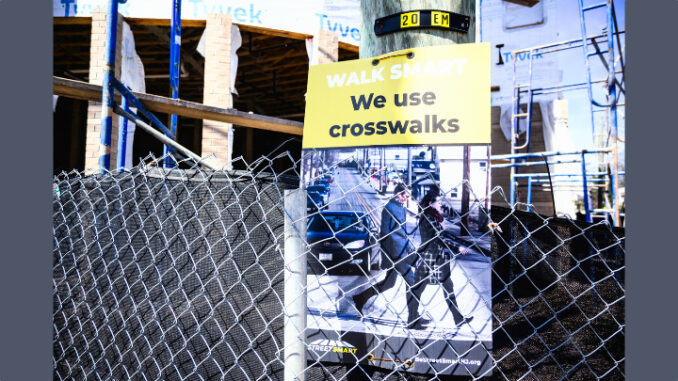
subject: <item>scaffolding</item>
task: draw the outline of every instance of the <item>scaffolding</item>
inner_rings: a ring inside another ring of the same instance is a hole
[[[302,135],[303,123],[290,120],[206,105],[179,99],[179,89],[181,46],[181,0],[173,0],[171,23],[169,80],[171,91],[171,98],[131,91],[127,86],[115,77],[116,42],[118,18],[118,4],[127,0],[108,0],[105,45],[105,59],[104,78],[101,86],[54,76],[54,94],[77,99],[102,102],[102,113],[98,164],[100,173],[105,173],[111,170],[111,148],[113,124],[113,115],[117,114],[121,117],[118,132],[118,152],[116,164],[119,172],[126,167],[125,156],[127,141],[127,123],[131,120],[164,145],[162,167],[171,168],[177,164],[172,157],[183,159],[188,158],[211,169],[217,169],[201,157],[176,142],[178,116],[237,124],[242,127],[254,128],[297,135]],[[151,112],[165,113],[170,115],[169,128]],[[136,108],[136,113],[130,110]]]
[[[174,113],[170,115],[170,125],[169,129],[152,114],[145,109],[141,103],[122,82],[116,79],[114,74],[116,50],[116,40],[118,17],[118,4],[126,2],[126,0],[108,0],[108,24],[106,30],[106,62],[102,92],[102,111],[99,166],[102,173],[110,170],[110,161],[112,126],[112,116],[114,112],[120,115],[120,124],[118,140],[118,153],[117,166],[119,171],[125,167],[125,154],[127,139],[127,120],[132,120],[157,138],[156,134],[147,129],[154,126],[162,131],[170,140],[164,141],[164,151],[163,168],[171,168],[175,165],[167,154],[174,152],[175,145],[171,142],[176,140],[177,117]],[[172,99],[178,99],[181,38],[181,0],[173,0],[173,10],[171,22],[170,57],[170,82]],[[151,121],[151,125],[146,124],[134,113],[130,109],[130,103]],[[116,89],[122,94],[122,108],[115,104],[114,95]],[[179,153],[180,157],[185,157],[185,147]]]
[[[511,162],[492,165],[492,168],[510,168],[509,184],[511,205],[518,203],[516,191],[519,179],[525,179],[527,190],[527,204],[531,204],[533,185],[548,181],[553,198],[553,183],[571,183],[575,177],[580,177],[582,195],[586,220],[591,223],[594,217],[610,218],[615,227],[620,225],[621,209],[619,190],[619,177],[625,174],[619,171],[618,142],[618,108],[625,106],[620,101],[624,92],[624,56],[620,36],[626,32],[618,29],[613,0],[585,6],[584,0],[579,0],[579,9],[581,38],[517,50],[511,53],[513,64],[513,96],[510,145],[510,155],[492,155],[493,162],[497,160]],[[590,116],[593,136],[596,136],[594,118],[595,113],[606,112],[606,117],[602,133],[605,137],[596,149],[590,149],[573,152],[530,152],[532,109],[535,96],[577,90],[586,89],[590,106]],[[585,62],[586,79],[584,82],[545,87],[534,86],[532,82],[533,75],[534,57],[578,48],[582,49]],[[606,33],[591,36],[587,35],[586,14],[591,11],[605,7],[606,17]],[[558,174],[565,179],[554,180],[550,174],[549,165],[562,164],[566,163],[581,163],[581,173]],[[526,53],[529,58],[527,65],[527,82],[517,83],[518,62],[517,57]],[[591,72],[591,57],[598,57],[600,65],[606,69],[606,78],[593,79]],[[599,190],[598,203],[603,202],[602,193],[609,192],[609,201],[611,205],[595,208],[591,204],[591,197],[590,193],[592,189]],[[585,157],[590,154],[597,154],[598,171],[587,173]],[[548,173],[519,172],[519,168],[546,164]],[[594,85],[603,85],[606,99],[602,102],[596,99],[593,91]],[[520,137],[519,125],[521,120],[525,121],[525,134],[522,142],[518,141]],[[521,100],[527,97],[527,107],[524,113],[521,109]],[[601,44],[606,44],[606,50],[601,50]],[[552,157],[557,160],[549,162],[547,157]],[[538,159],[530,161],[526,159]]]
[[[177,113],[187,106],[170,107],[170,128],[168,128],[146,108],[134,93],[115,77],[116,38],[118,18],[118,3],[123,3],[127,0],[108,0],[108,12],[106,34],[106,63],[103,83],[101,87],[102,111],[99,166],[100,173],[105,174],[110,173],[110,165],[112,122],[113,112],[121,116],[121,123],[119,144],[125,144],[127,120],[134,122],[152,136],[164,144],[164,155],[162,163],[163,168],[172,168],[178,163],[171,157],[176,156],[182,159],[187,159],[213,170],[221,169],[180,144],[176,141],[177,129]],[[286,312],[292,307],[296,308],[297,314],[292,317],[285,313],[284,324],[286,334],[285,341],[285,355],[285,379],[294,379],[293,375],[302,373],[306,362],[306,349],[303,335],[291,335],[290,332],[298,332],[298,326],[305,326],[305,313],[299,315],[298,310],[306,312],[305,298],[297,298],[300,288],[295,286],[300,278],[305,285],[306,257],[302,260],[286,258],[286,268],[292,268],[292,261],[297,267],[302,265],[302,270],[294,278],[286,270],[285,303]],[[170,74],[171,99],[177,103],[182,102],[178,99],[181,38],[181,0],[173,0],[173,10],[171,23]],[[306,205],[306,192],[292,195],[285,192],[285,200],[289,210],[305,213],[305,207],[289,207],[290,200],[294,200],[295,205]],[[291,121],[256,115],[248,113],[248,119],[256,119],[263,120],[278,127],[295,126]],[[124,145],[117,162],[119,168],[125,168]],[[237,114],[237,110],[224,110],[220,112],[211,107],[211,111],[230,116]],[[130,106],[137,108],[139,113],[147,118],[151,123],[146,123],[140,116],[130,110]],[[296,217],[291,220],[298,226],[304,227],[303,218]],[[121,106],[115,103],[115,91],[121,95]],[[296,256],[296,250],[291,250],[286,239],[285,244],[285,252],[292,252]],[[288,278],[292,279],[293,285],[287,288]],[[303,302],[288,302],[293,299],[299,299]]]

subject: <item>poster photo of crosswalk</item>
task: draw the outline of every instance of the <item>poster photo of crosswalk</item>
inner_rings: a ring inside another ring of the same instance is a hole
[[[489,198],[488,150],[486,146],[396,146],[318,149],[304,150],[302,182],[307,192],[307,237],[308,341],[318,343],[344,343],[335,346],[310,345],[310,357],[333,362],[355,362],[390,368],[404,364],[413,372],[422,373],[475,374],[489,366],[489,353],[492,338],[490,233],[488,229]],[[470,176],[464,177],[465,164]]]

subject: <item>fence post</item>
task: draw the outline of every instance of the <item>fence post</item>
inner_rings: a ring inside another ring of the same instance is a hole
[[[304,370],[306,366],[306,355],[305,336],[307,303],[306,292],[306,269],[307,263],[305,251],[306,221],[306,191],[302,189],[295,190],[285,190],[284,197],[284,267],[285,271],[284,276],[285,281],[284,286],[284,381],[305,381]]]

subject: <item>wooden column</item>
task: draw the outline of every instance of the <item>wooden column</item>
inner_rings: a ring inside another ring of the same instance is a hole
[[[106,41],[107,9],[103,8],[95,8],[92,12],[90,54],[89,83],[102,85],[106,63],[106,49],[105,45]],[[86,137],[85,138],[85,173],[97,173],[99,165],[101,120],[101,102],[90,101],[88,105]],[[122,29],[123,16],[118,13],[118,21],[116,41],[115,77],[119,79],[121,72]],[[112,121],[111,152],[111,170],[115,167],[117,155],[118,118],[113,116]]]
[[[250,128],[245,128],[245,161],[249,164],[253,163],[254,157],[254,129]]]
[[[74,169],[80,169],[83,164],[82,159],[82,152],[81,148],[83,143],[83,131],[86,131],[86,126],[83,126],[83,120],[86,124],[88,122],[82,119],[82,113],[84,110],[85,101],[72,99],[72,124],[70,137],[69,168]]]
[[[203,103],[206,105],[227,108],[232,107],[230,76],[231,56],[231,33],[232,21],[230,15],[222,14],[208,14],[206,19],[205,38],[205,58]],[[215,155],[208,160],[217,167],[231,169],[232,141],[232,124],[208,120],[204,120],[202,129],[201,156]]]

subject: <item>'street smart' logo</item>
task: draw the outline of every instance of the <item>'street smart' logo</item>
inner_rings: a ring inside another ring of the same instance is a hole
[[[357,348],[350,344],[339,340],[319,339],[309,343],[309,349],[320,352],[328,352],[347,353],[356,354]]]

